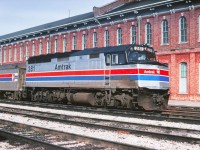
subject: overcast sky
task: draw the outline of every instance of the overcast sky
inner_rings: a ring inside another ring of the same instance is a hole
[[[114,1],[115,0],[0,0],[0,36],[3,35],[21,30],[39,25],[62,19],[69,17],[69,13],[70,11],[70,16],[73,16],[85,13],[90,12],[92,11],[94,6],[98,7]]]

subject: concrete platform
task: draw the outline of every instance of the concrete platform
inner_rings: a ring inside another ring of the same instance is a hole
[[[188,100],[184,101],[174,100],[169,100],[168,105],[172,106],[176,106],[189,107],[199,107],[200,109],[200,100],[199,102],[193,101],[186,101]]]

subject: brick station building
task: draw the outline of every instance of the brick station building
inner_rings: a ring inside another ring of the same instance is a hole
[[[131,43],[142,44],[147,44],[153,46],[156,51],[158,60],[169,65],[170,73],[170,99],[177,100],[183,100],[200,101],[200,0],[117,0],[98,8],[96,6],[91,12],[38,26],[9,34],[0,36],[0,64],[6,64],[23,63],[30,56],[52,53],[70,51],[76,49],[80,49],[96,47],[112,46]]]

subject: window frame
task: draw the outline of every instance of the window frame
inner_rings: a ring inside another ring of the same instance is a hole
[[[87,46],[86,47],[87,43],[87,38],[86,34],[82,34],[82,50],[84,50]]]
[[[11,62],[12,62],[12,48],[9,48],[8,53],[9,51],[9,56],[8,54],[9,58],[8,61]]]
[[[187,40],[188,37],[187,36],[187,22],[186,17],[182,16],[181,16],[179,20],[179,41],[180,45],[182,43],[187,43],[188,38]]]
[[[122,32],[122,28],[118,28],[117,31],[117,45],[122,45],[122,35],[123,37]]]
[[[3,51],[4,53],[4,57],[3,60],[4,58],[4,63],[7,62],[7,51],[5,47]]]
[[[145,26],[145,43],[150,46],[152,45],[152,27],[150,22],[147,22]]]
[[[20,44],[20,57],[19,58],[21,62],[23,59],[23,44]]]
[[[200,43],[200,16],[199,14],[198,21],[199,27],[198,25],[199,31],[198,29],[199,33],[198,40]]]
[[[93,32],[93,48],[97,47],[98,43],[98,41],[97,32]]]
[[[63,39],[63,52],[67,52],[67,38],[65,36]]]
[[[42,55],[43,53],[43,45],[42,41],[40,41],[39,46],[39,54]]]
[[[76,50],[76,45],[77,47],[76,40],[76,36],[74,35],[72,39],[72,50]]]
[[[3,50],[0,46],[0,64],[2,65],[3,52]]]
[[[35,43],[32,43],[32,56],[35,56]]]
[[[169,44],[169,25],[167,19],[164,19],[162,22],[161,29],[162,37],[161,42],[162,40],[162,45],[166,45]]]
[[[119,59],[118,54],[112,54],[112,59],[111,63],[112,61],[112,65],[118,65],[119,63]],[[115,60],[115,61],[114,62],[114,60]]]
[[[188,64],[185,62],[181,62],[179,65],[179,94],[188,94]],[[184,86],[185,84],[185,88]]]
[[[110,41],[109,30],[105,30],[104,33],[104,47],[108,47],[110,45]]]
[[[58,41],[57,37],[54,41],[54,53],[57,53],[58,51]]]
[[[29,57],[29,43],[26,43],[26,61]]]
[[[136,26],[134,25],[132,25],[130,29],[130,44],[136,44],[136,37],[137,39],[136,35],[137,37],[136,32]],[[133,31],[133,29],[134,29],[134,30]]]
[[[14,62],[17,61],[17,47],[15,45],[14,50]]]

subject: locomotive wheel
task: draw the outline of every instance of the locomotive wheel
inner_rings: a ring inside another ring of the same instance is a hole
[[[160,110],[160,107],[155,104],[153,99],[152,96],[143,94],[139,94],[138,97],[138,105],[140,106],[145,110],[151,111],[152,110]]]
[[[114,107],[117,108],[121,106],[121,102],[117,100],[114,100]]]

